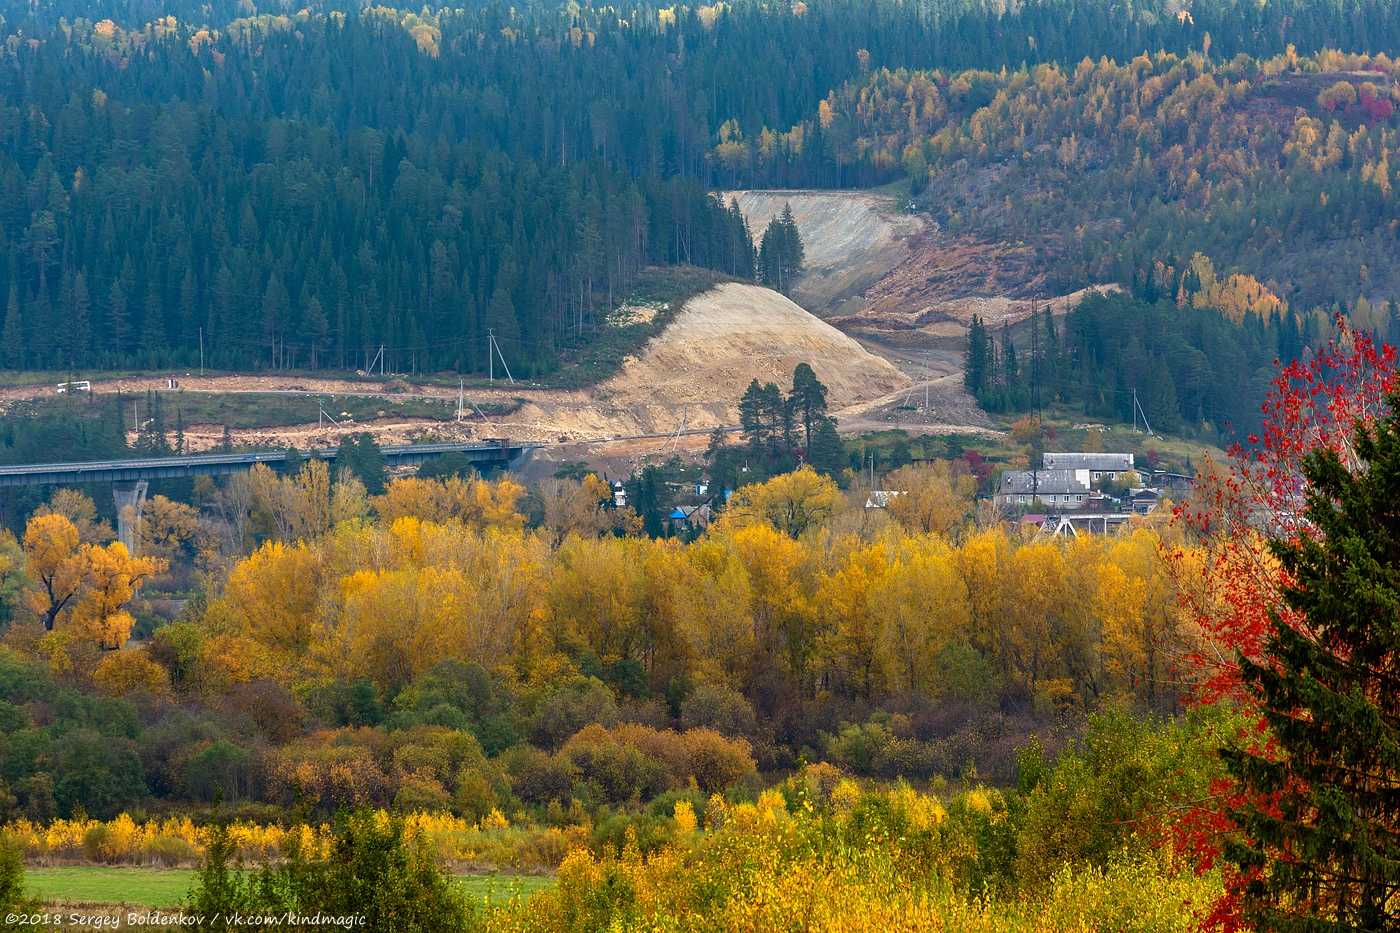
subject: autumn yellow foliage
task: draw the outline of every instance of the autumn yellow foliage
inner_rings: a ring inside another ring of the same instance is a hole
[[[559,866],[557,886],[489,917],[489,930],[552,933],[583,929],[639,930],[1002,931],[1098,930],[1191,931],[1200,923],[1195,912],[1219,894],[1218,878],[1196,876],[1164,855],[1124,855],[1103,868],[1065,866],[1044,889],[1005,892],[960,890],[953,882],[953,865],[974,846],[975,825],[992,806],[990,792],[974,789],[960,812],[973,814],[960,823],[937,800],[904,787],[865,792],[850,781],[839,783],[829,805],[776,789],[764,792],[756,802],[730,805],[714,797],[707,806],[706,832],[696,833],[684,808],[676,807],[677,836],[671,845],[646,857],[632,844],[617,857],[599,856],[584,848],[572,850]]]
[[[983,690],[1017,683],[1048,709],[1084,704],[1092,697],[1121,696],[1166,703],[1195,636],[1179,606],[1178,581],[1164,555],[1181,545],[1154,527],[1135,527],[1115,536],[1025,541],[999,528],[977,530],[968,523],[965,476],[921,468],[902,475],[907,494],[896,498],[895,523],[856,532],[832,518],[844,503],[831,482],[806,469],[742,490],[726,515],[694,543],[595,534],[598,527],[572,523],[562,540],[557,529],[527,530],[487,508],[468,520],[431,504],[440,493],[397,482],[377,505],[379,522],[348,521],[311,540],[269,542],[235,565],[205,616],[213,635],[204,648],[208,683],[237,683],[269,675],[290,685],[318,678],[368,678],[390,695],[445,660],[468,661],[524,679],[553,676],[584,648],[604,664],[636,662],[657,694],[679,677],[721,683],[746,694],[778,675],[798,694],[813,695],[819,687],[865,698],[912,690],[938,696],[950,689],[947,651],[974,651],[991,666]],[[513,495],[499,484],[485,499],[496,503]],[[580,503],[596,502],[596,492],[579,487]]]

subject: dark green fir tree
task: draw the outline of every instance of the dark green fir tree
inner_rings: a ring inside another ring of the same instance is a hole
[[[1226,854],[1251,877],[1243,904],[1254,929],[1276,931],[1375,931],[1400,929],[1400,412],[1400,395],[1390,396],[1391,412],[1372,429],[1358,429],[1354,449],[1363,467],[1352,471],[1330,449],[1310,453],[1302,467],[1309,484],[1305,506],[1312,528],[1295,540],[1272,540],[1270,546],[1288,576],[1282,598],[1292,625],[1275,612],[1262,659],[1243,662],[1244,683],[1261,705],[1275,747],[1268,750],[1237,749],[1227,753],[1227,765],[1251,802],[1232,814],[1243,833]]]

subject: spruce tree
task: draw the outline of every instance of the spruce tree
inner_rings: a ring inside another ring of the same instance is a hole
[[[968,345],[965,358],[964,385],[968,392],[975,396],[981,395],[988,386],[990,379],[990,351],[989,340],[985,325],[979,316],[973,315],[968,331]]]
[[[3,323],[0,327],[0,359],[7,368],[20,369],[24,367],[24,340],[20,316],[17,286],[12,282]]]
[[[1271,627],[1261,659],[1242,659],[1243,683],[1260,705],[1275,747],[1234,749],[1225,758],[1248,803],[1232,814],[1243,832],[1226,853],[1252,879],[1245,891],[1245,910],[1257,929],[1299,931],[1400,930],[1400,507],[1400,394],[1391,395],[1389,414],[1372,429],[1358,428],[1354,450],[1363,467],[1351,472],[1331,449],[1314,451],[1302,463],[1308,484],[1304,507],[1311,527],[1295,539],[1273,539],[1268,544],[1284,570],[1283,609],[1271,611]]]
[[[792,388],[789,398],[789,404],[802,428],[803,449],[809,463],[811,459],[813,435],[818,423],[827,411],[826,387],[817,377],[814,371],[808,363],[804,362],[798,364],[794,370]]]
[[[769,443],[768,424],[764,416],[763,393],[762,387],[757,379],[753,379],[740,399],[739,406],[740,423],[745,444],[751,448],[760,449]]]
[[[835,419],[828,417],[822,417],[815,423],[807,460],[810,465],[819,472],[834,477],[838,475],[847,464],[848,458],[844,445],[838,433]]]
[[[800,273],[805,264],[805,247],[793,215],[790,203],[785,203],[781,218],[784,235],[783,243],[784,249],[783,253],[789,277],[794,280]]]

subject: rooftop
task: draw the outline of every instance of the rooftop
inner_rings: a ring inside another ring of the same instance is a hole
[[[1134,455],[1130,453],[1072,452],[1048,452],[1043,455],[1043,465],[1046,470],[1068,470],[1083,469],[1102,472],[1122,472],[1134,469]]]
[[[1088,494],[1091,488],[1071,469],[1043,469],[1036,471],[1007,471],[1003,473],[998,493],[1009,495],[1051,495]]]

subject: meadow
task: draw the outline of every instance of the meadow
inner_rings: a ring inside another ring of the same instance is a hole
[[[45,904],[91,904],[167,908],[177,907],[184,902],[198,872],[191,868],[120,867],[87,865],[29,867],[24,876],[29,894]],[[551,886],[554,879],[545,875],[464,874],[453,876],[453,880],[473,901],[485,904],[506,902],[515,896],[528,897]]]

